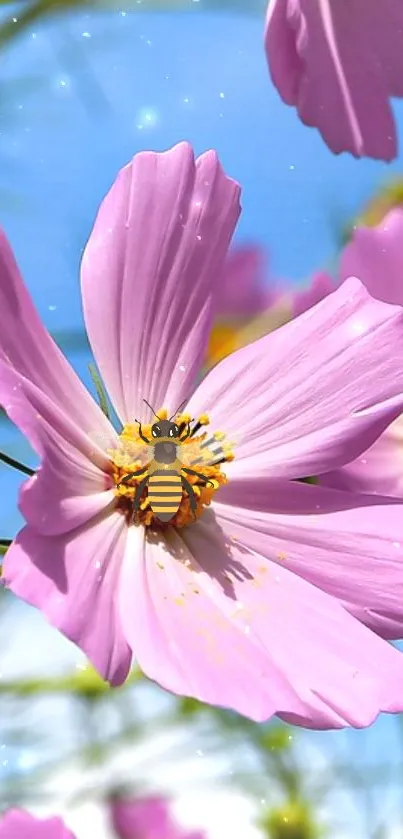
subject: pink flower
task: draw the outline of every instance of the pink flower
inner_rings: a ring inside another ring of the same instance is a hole
[[[344,250],[341,257],[340,272],[341,280],[353,273],[360,277],[371,295],[379,300],[403,306],[403,209],[395,209],[390,211],[376,227],[361,227],[355,230],[352,241]],[[391,424],[371,448],[350,464],[321,478],[323,484],[349,490],[403,497],[403,416]]]
[[[123,797],[117,796],[110,799],[110,810],[112,825],[119,839],[205,839],[204,833],[192,831],[186,831],[177,824],[172,815],[170,801],[161,796],[133,797]]]
[[[225,262],[222,278],[217,290],[216,301],[217,314],[226,317],[244,318],[252,317],[262,309],[268,306],[276,299],[278,292],[276,287],[268,284],[264,253],[256,246],[240,246],[232,248]]]
[[[164,154],[141,153],[122,170],[100,208],[82,263],[82,296],[87,331],[100,370],[128,440],[138,432],[135,420],[149,423],[152,414],[142,399],[173,412],[186,399],[188,416],[206,422],[237,443],[234,461],[208,467],[206,473],[215,476],[212,488],[197,487],[197,523],[193,522],[188,494],[184,493],[173,524],[161,524],[144,496],[133,524],[129,517],[139,482],[118,488],[126,468],[120,459],[118,434],[84,388],[40,322],[4,236],[0,248],[0,402],[41,457],[41,468],[21,488],[19,505],[27,523],[4,557],[4,581],[16,594],[43,611],[48,620],[83,649],[105,679],[118,686],[128,676],[133,653],[144,673],[171,691],[232,708],[259,721],[277,714],[288,721],[314,727],[365,726],[381,711],[403,710],[403,656],[371,630],[390,638],[401,634],[403,618],[403,520],[400,503],[294,482],[298,478],[330,472],[366,450],[403,408],[403,314],[400,309],[373,300],[358,281],[350,278],[337,291],[283,327],[225,358],[195,389],[209,334],[217,284],[239,211],[239,187],[224,174],[213,151],[194,161],[192,149],[184,142]],[[219,461],[229,456],[222,437],[216,439]],[[96,435],[113,451],[107,455],[94,441]]]
[[[62,820],[57,817],[46,819],[39,819],[24,811],[13,809],[7,811],[2,815],[0,815],[0,839],[75,839],[73,833],[67,829]]]
[[[337,288],[336,284],[325,270],[314,275],[310,283],[307,287],[296,290],[291,293],[291,303],[290,308],[292,317],[296,317],[310,308],[322,300],[329,294]]]
[[[269,0],[265,34],[266,53],[272,79],[282,98],[287,104],[296,106],[301,120],[308,125],[317,127],[329,148],[336,153],[348,151],[357,157],[365,156],[389,161],[397,156],[396,129],[389,98],[403,96],[403,5],[400,0],[355,0],[344,2],[337,0]]]
[[[226,261],[221,281],[218,285],[216,296],[216,312],[209,338],[204,368],[204,373],[227,355],[271,330],[289,318],[290,313],[282,299],[284,291],[282,284],[268,283],[264,263],[263,252],[256,246],[243,246],[232,249]]]

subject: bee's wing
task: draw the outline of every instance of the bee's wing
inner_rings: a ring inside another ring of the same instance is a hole
[[[101,450],[104,454],[107,454],[108,450],[115,447],[117,442],[117,438],[114,434],[108,435],[104,433],[100,432],[94,432],[90,431],[91,432],[86,433],[95,449],[97,448]]]
[[[120,438],[116,449],[114,449],[112,453],[113,459],[117,466],[125,468],[130,466],[135,463],[145,467],[152,459],[152,454],[149,446],[144,443],[136,441],[132,441],[128,439]]]
[[[210,466],[215,464],[225,458],[225,449],[223,444],[224,440],[219,440],[211,434],[207,436],[205,440],[198,441],[197,439],[181,446],[179,452],[179,458],[184,465],[197,471],[204,466]]]
[[[105,435],[100,434],[90,435],[93,442],[103,450],[107,455],[111,459],[120,467],[128,467],[135,463],[140,463],[141,466],[148,464],[152,458],[150,449],[145,443],[124,438],[119,437],[113,441]]]

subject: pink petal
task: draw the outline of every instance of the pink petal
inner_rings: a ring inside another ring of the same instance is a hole
[[[403,498],[403,421],[401,417],[386,429],[376,442],[358,458],[342,468],[321,476],[320,481],[321,485],[332,487],[357,493],[371,493],[398,498]]]
[[[380,710],[397,711],[403,708],[403,656],[349,615],[336,600],[282,566],[272,563],[240,542],[232,541],[232,523],[224,531],[215,522],[212,511],[207,511],[200,522],[179,533],[168,531],[166,542],[150,540],[145,543],[142,557],[133,562],[135,533],[130,529],[120,588],[120,605],[125,632],[143,671],[167,689],[211,703],[229,707],[256,720],[264,720],[276,713],[290,718],[295,723],[320,728],[369,725]]]
[[[373,0],[369,2],[363,0],[355,0],[365,34],[371,38],[371,47],[377,55],[379,60],[379,66],[386,80],[390,97],[403,97],[403,51],[402,47],[403,27],[403,7],[399,0],[382,0],[381,4]]]
[[[208,412],[215,430],[223,431],[236,442],[235,461],[225,469],[232,478],[267,474],[273,477],[298,478],[322,473],[351,460],[371,445],[381,432],[402,409],[403,392],[403,313],[399,307],[388,306],[372,299],[358,280],[351,278],[338,289],[308,311],[269,335],[229,356],[216,366],[201,383],[187,407],[193,417]]]
[[[66,827],[61,819],[56,817],[45,819],[39,819],[22,810],[11,809],[5,812],[1,818],[0,827],[0,839],[75,839],[73,833]]]
[[[85,462],[72,447],[68,447],[55,433],[47,448],[46,458],[33,477],[28,479],[21,487],[19,497],[19,507],[27,523],[38,533],[49,536],[60,535],[75,529],[89,521],[108,507],[113,501],[115,496],[114,489],[110,487],[111,482],[107,475],[101,473],[95,478],[89,471]]]
[[[361,495],[292,482],[247,479],[230,483],[220,490],[219,502],[213,503],[218,522],[239,541],[308,581],[339,600],[364,623],[379,634],[390,639],[402,638],[403,625],[403,505],[386,498]]]
[[[222,270],[227,250],[239,213],[239,186],[225,176],[214,151],[206,152],[195,163],[191,147],[185,142],[164,153],[145,152],[138,155],[121,172],[102,204],[84,254],[82,265],[82,288],[84,313],[89,336],[100,370],[121,420],[125,422],[150,416],[142,401],[144,397],[157,409],[162,406],[169,390],[169,408],[173,411],[188,397],[205,353],[217,280]]]
[[[0,230],[0,304],[1,320],[0,343],[0,357],[41,390],[62,411],[80,428],[97,430],[102,433],[108,433],[108,422],[100,409],[94,401],[42,324],[21,277],[11,249],[3,231]]]
[[[28,523],[39,532],[50,534],[62,533],[80,526],[106,507],[113,497],[110,480],[107,474],[108,458],[82,429],[36,386],[0,360],[0,401],[11,419],[20,429],[43,459],[42,464],[35,475],[24,484],[20,496],[20,508]],[[111,426],[107,425],[111,442],[117,437]]]
[[[293,20],[288,4],[288,0],[270,0],[266,19],[265,40],[266,53],[270,72],[273,82],[285,102],[290,105],[294,105],[298,94],[299,80],[303,70],[303,63],[297,49]]]
[[[343,279],[353,271],[359,276],[371,295],[386,302],[403,305],[403,210],[398,208],[390,211],[378,226],[369,228],[361,227],[355,230],[352,241],[346,246],[341,256],[340,274]],[[321,483],[350,491],[376,493],[399,497],[403,497],[403,430],[402,420],[396,420],[383,434],[362,456],[343,468],[322,476]]]
[[[105,513],[89,524],[67,535],[50,538],[38,534],[28,527],[23,529],[5,555],[3,566],[3,581],[15,594],[42,611],[50,622],[84,651],[102,676],[114,685],[120,685],[127,677],[131,663],[131,653],[123,634],[115,597],[126,540],[127,528],[124,518],[118,513]]]
[[[381,4],[376,0],[352,0],[348,4],[333,0],[270,0],[266,22],[265,45],[271,76],[284,101],[297,107],[300,118],[305,124],[317,127],[326,143],[333,152],[349,151],[354,155],[390,160],[396,156],[396,130],[388,97],[403,94],[403,60],[402,55],[403,7],[399,0],[388,0]]]
[[[296,317],[310,308],[319,302],[336,288],[336,284],[325,271],[315,274],[307,287],[295,290],[292,294],[293,313],[292,317]],[[352,271],[348,275],[349,277],[354,276],[358,276],[362,280],[360,274]]]
[[[340,280],[352,275],[358,276],[372,296],[388,303],[403,305],[403,209],[397,208],[391,210],[377,227],[360,227],[354,230],[352,241],[343,249],[340,266]],[[402,56],[403,54],[403,39],[402,41]]]

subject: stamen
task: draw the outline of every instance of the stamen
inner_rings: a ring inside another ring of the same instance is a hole
[[[207,414],[200,416],[193,428],[190,436],[194,436],[200,429],[202,427],[209,424],[209,418]]]

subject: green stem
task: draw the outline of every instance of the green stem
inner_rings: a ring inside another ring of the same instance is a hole
[[[34,470],[18,461],[10,457],[6,454],[0,451],[0,460],[4,462],[5,464],[10,466],[30,476],[35,475],[35,470]]]
[[[36,695],[65,693],[88,698],[99,697],[111,692],[110,685],[101,678],[93,668],[88,667],[83,671],[62,677],[14,680],[10,681],[0,680],[0,695],[9,694],[21,697]],[[139,670],[135,670],[125,682],[121,689],[128,687],[139,681],[143,677]]]
[[[12,540],[10,539],[0,539],[0,556],[4,556],[6,553],[12,542]],[[0,577],[1,575],[1,570],[0,572]]]

